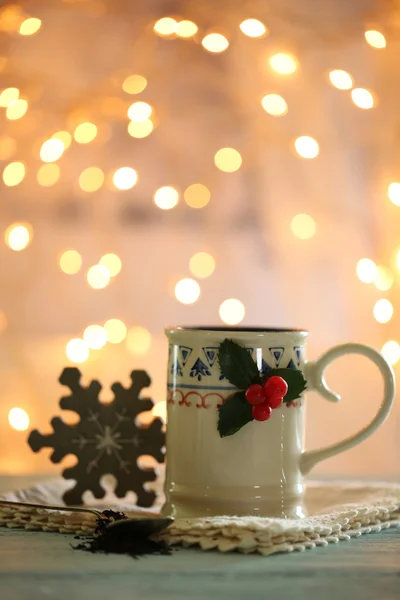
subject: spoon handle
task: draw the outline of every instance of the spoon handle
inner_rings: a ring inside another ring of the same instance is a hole
[[[69,512],[77,512],[93,514],[104,521],[104,516],[99,510],[89,508],[71,507],[51,505],[46,505],[30,503],[19,502],[4,500],[0,500],[0,506],[6,506],[23,507],[41,509],[62,511]]]

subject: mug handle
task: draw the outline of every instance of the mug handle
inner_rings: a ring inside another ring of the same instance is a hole
[[[300,469],[303,474],[307,474],[318,462],[347,450],[360,443],[369,437],[382,425],[389,413],[393,404],[395,392],[395,383],[393,370],[380,353],[371,347],[356,343],[349,343],[333,347],[324,354],[317,361],[305,363],[304,370],[308,390],[316,390],[326,399],[331,402],[338,402],[340,397],[327,387],[324,377],[325,368],[335,359],[345,354],[359,354],[368,358],[376,364],[384,379],[384,395],[380,408],[374,419],[365,427],[354,435],[347,438],[340,442],[324,448],[303,452],[300,459]]]

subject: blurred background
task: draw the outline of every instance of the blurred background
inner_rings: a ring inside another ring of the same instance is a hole
[[[164,417],[167,347],[162,328],[175,324],[228,324],[302,327],[309,330],[308,357],[314,359],[331,345],[352,340],[380,348],[396,371],[400,353],[400,316],[397,308],[400,289],[400,121],[400,2],[380,0],[322,0],[318,2],[287,0],[145,0],[34,0],[0,4],[0,474],[57,473],[61,468],[49,462],[50,449],[33,454],[25,441],[31,428],[50,431],[49,419],[60,412],[58,401],[68,391],[57,382],[64,366],[79,366],[85,383],[96,377],[103,383],[102,400],[112,399],[109,387],[116,380],[128,386],[130,370],[143,367],[151,374],[155,413]],[[325,445],[354,432],[372,418],[380,404],[383,385],[375,367],[362,358],[339,359],[328,371],[328,384],[344,397],[339,405],[332,405],[312,393],[308,395],[307,448]],[[397,400],[391,417],[373,438],[349,452],[319,465],[314,473],[325,476],[398,478],[399,474],[400,405]]]

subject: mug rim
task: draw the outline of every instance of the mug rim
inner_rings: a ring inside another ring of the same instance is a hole
[[[165,328],[165,334],[171,334],[175,332],[198,332],[214,334],[219,332],[237,334],[256,334],[260,336],[271,333],[287,333],[291,334],[295,333],[307,336],[309,332],[303,328],[266,327],[239,327],[231,326],[233,327],[215,326],[173,326]]]

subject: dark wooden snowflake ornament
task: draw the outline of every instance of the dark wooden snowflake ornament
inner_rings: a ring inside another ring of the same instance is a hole
[[[77,368],[65,368],[60,377],[60,383],[70,388],[71,394],[60,399],[60,409],[77,412],[81,421],[71,426],[58,417],[51,419],[53,433],[45,435],[36,430],[31,432],[28,442],[33,451],[37,452],[45,446],[55,449],[50,458],[52,462],[59,463],[67,454],[75,454],[79,461],[74,467],[65,469],[62,474],[64,478],[76,480],[76,485],[64,494],[63,499],[67,505],[79,505],[83,503],[82,496],[85,491],[90,490],[96,498],[104,498],[105,492],[100,483],[101,476],[112,473],[117,479],[116,496],[122,498],[130,491],[137,493],[137,505],[148,508],[154,503],[155,493],[145,489],[144,484],[156,479],[156,472],[152,469],[140,469],[137,463],[139,457],[143,455],[152,455],[159,463],[164,461],[165,434],[162,430],[162,421],[156,417],[147,427],[140,427],[136,422],[136,417],[142,412],[152,410],[153,400],[140,397],[141,389],[149,387],[151,380],[146,372],[138,370],[131,373],[132,386],[125,388],[119,383],[114,383],[111,387],[115,397],[111,403],[105,404],[99,401],[100,383],[94,379],[86,388],[80,384],[81,374]]]

